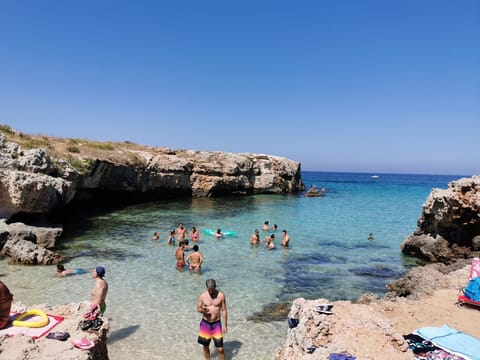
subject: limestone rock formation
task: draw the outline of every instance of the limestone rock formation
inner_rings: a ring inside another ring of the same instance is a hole
[[[52,329],[52,332],[68,332],[71,336],[65,341],[61,341],[53,339],[49,339],[43,336],[35,340],[28,336],[0,336],[0,358],[5,359],[41,360],[48,359],[75,360],[108,360],[107,340],[107,336],[109,329],[109,322],[107,317],[101,317],[103,323],[99,331],[91,330],[83,331],[77,327],[89,305],[86,301],[77,304],[59,305],[54,306],[44,305],[35,305],[28,307],[20,303],[14,303],[12,306],[12,311],[22,312],[31,309],[38,309],[43,311],[48,314],[60,316],[64,318],[62,322]],[[77,348],[72,345],[72,340],[87,338],[94,343],[94,347],[88,350],[82,350]]]
[[[62,235],[62,228],[54,227],[43,227],[29,226],[22,223],[17,223],[7,224],[5,220],[0,220],[0,255],[6,256],[10,256],[13,262],[17,263],[33,265],[41,264],[46,265],[55,264],[64,260],[64,256],[47,249],[54,247],[56,240]]]
[[[60,212],[68,206],[82,205],[93,208],[101,204],[123,204],[179,197],[209,197],[266,193],[293,193],[304,189],[300,174],[300,164],[282,157],[254,154],[240,154],[144,147],[128,143],[114,144],[65,139],[30,137],[3,126],[0,130],[0,219],[13,222],[12,218],[28,219],[28,215],[34,215],[41,219],[54,212]],[[30,227],[23,224],[8,224],[0,223],[0,254],[11,256],[13,261],[28,264],[51,264],[61,261],[62,256],[49,251],[61,235],[62,228]],[[27,139],[26,145],[41,144],[47,149],[39,148],[24,150],[20,144],[5,139],[7,134],[20,142]]]
[[[298,320],[298,325],[288,330],[286,342],[275,354],[274,360],[327,359],[330,353],[348,353],[359,359],[374,359],[379,358],[396,360],[411,359],[412,353],[407,352],[407,345],[401,334],[396,332],[389,320],[373,310],[371,306],[364,304],[353,304],[348,301],[334,301],[331,315],[318,313],[314,308],[318,305],[329,303],[326,299],[308,300],[301,298],[295,300],[288,317]],[[372,356],[372,345],[375,341],[378,346],[373,345],[378,357]],[[382,354],[377,354],[380,348]]]
[[[408,254],[422,258],[432,262],[450,263],[459,258],[467,258],[478,256],[480,248],[478,238],[480,234],[480,176],[475,176],[471,178],[464,178],[451,182],[447,189],[433,189],[423,207],[423,211],[417,225],[417,229],[401,244],[402,251]]]
[[[281,157],[247,153],[241,154],[185,150],[175,150],[167,148],[135,147],[128,144],[115,144],[118,149],[110,145],[85,143],[81,151],[82,142],[74,142],[79,146],[68,147],[73,153],[54,151],[48,152],[40,148],[24,151],[19,144],[7,141],[0,131],[0,218],[9,219],[16,214],[47,214],[63,208],[69,204],[82,203],[93,205],[103,202],[128,203],[178,197],[211,197],[233,195],[247,195],[263,193],[288,193],[300,191],[304,189],[300,173],[300,163]],[[92,147],[108,149],[102,152],[89,153]]]

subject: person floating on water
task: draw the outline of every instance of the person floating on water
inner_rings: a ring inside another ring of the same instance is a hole
[[[86,272],[85,270],[80,268],[67,270],[64,266],[63,264],[57,264],[56,268],[56,272],[55,277],[60,277],[62,278],[71,275],[81,274],[85,274]]]
[[[151,240],[159,240],[160,234],[158,232],[154,232],[153,236],[152,236]]]
[[[221,239],[225,236],[224,235],[221,230],[222,229],[217,229],[214,235],[215,235],[216,239]]]
[[[368,237],[369,242],[370,241],[374,240],[374,236],[373,233],[370,233]]]

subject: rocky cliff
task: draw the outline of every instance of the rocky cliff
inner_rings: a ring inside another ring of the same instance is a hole
[[[480,176],[475,176],[471,178],[464,178],[451,182],[447,189],[433,189],[423,206],[423,211],[418,221],[417,228],[401,245],[402,252],[419,257],[431,262],[451,263],[460,258],[470,258],[480,255]]]
[[[4,220],[0,227],[0,254],[10,255],[16,262],[50,264],[60,261],[60,257],[37,248],[52,248],[62,232],[62,227],[42,224],[43,228],[30,227],[21,229],[24,225],[19,221],[38,226],[39,219],[45,221],[46,215],[60,212],[67,207],[86,206],[93,209],[101,205],[124,204],[170,198],[187,197],[214,197],[240,195],[292,193],[304,190],[305,186],[302,182],[300,163],[282,157],[247,153],[241,154],[147,147],[129,143],[106,143],[83,140],[24,135],[3,124],[0,128],[0,220]]]

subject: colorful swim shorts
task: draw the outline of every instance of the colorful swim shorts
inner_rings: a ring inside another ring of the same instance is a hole
[[[209,322],[203,319],[201,319],[200,326],[198,338],[198,343],[205,346],[209,346],[212,337],[214,341],[215,347],[219,348],[223,347],[222,326],[220,320],[213,322]]]

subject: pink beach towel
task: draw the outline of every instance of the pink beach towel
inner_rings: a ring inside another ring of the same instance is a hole
[[[470,271],[469,280],[476,277],[480,277],[480,258],[473,258],[471,267]]]
[[[50,314],[46,314],[49,319],[49,323],[43,327],[39,328],[21,327],[12,325],[12,321],[21,313],[11,313],[9,323],[6,328],[0,330],[0,336],[5,335],[13,336],[18,335],[30,336],[34,339],[37,339],[45,335],[49,332],[56,326],[64,320],[64,317]],[[29,321],[40,321],[42,317],[38,316],[33,316],[29,318]]]

